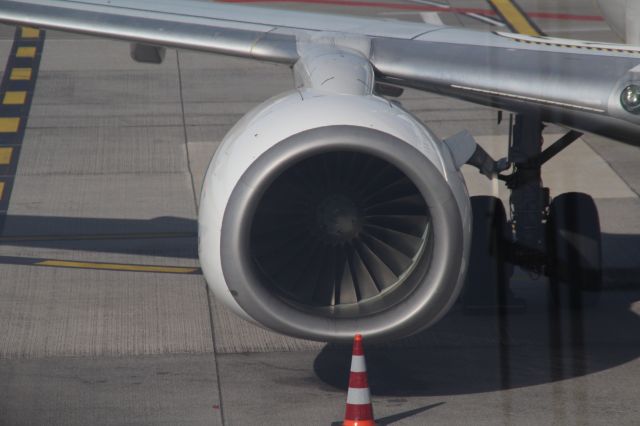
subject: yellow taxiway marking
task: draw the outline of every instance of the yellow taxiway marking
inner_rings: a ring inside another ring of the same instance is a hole
[[[9,165],[11,162],[12,155],[13,151],[13,147],[0,147],[0,165]]]
[[[25,91],[7,91],[4,96],[2,103],[5,105],[21,105],[25,104],[26,100],[27,92]]]
[[[10,76],[10,80],[30,80],[32,75],[32,69],[30,68],[13,68],[11,71]]]
[[[29,38],[31,39],[40,37],[40,30],[36,29],[37,28],[26,27],[22,27],[21,32],[21,37],[24,38]]]
[[[16,52],[16,57],[19,58],[35,58],[36,54],[36,48],[34,47],[19,47]]]
[[[18,131],[20,122],[20,117],[5,117],[0,119],[0,133],[14,133]]]
[[[5,182],[0,181],[0,200],[2,200],[4,192],[5,186]]]
[[[83,262],[54,260],[46,260],[36,263],[36,265],[41,266],[62,267],[84,269],[96,269],[116,271],[150,272],[169,273],[179,273],[188,274],[196,272],[199,268],[189,267],[169,267],[161,266],[139,265],[116,264],[106,263]]]
[[[541,36],[540,32],[534,27],[518,7],[517,8],[511,0],[489,0],[490,2],[517,32],[521,34],[533,36]]]

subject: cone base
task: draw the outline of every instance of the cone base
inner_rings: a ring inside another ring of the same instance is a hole
[[[343,425],[344,426],[376,426],[376,423],[372,420],[344,420]]]

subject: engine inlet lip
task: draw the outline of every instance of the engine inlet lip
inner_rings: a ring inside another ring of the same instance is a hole
[[[319,340],[349,340],[355,332],[363,331],[357,316],[330,318],[283,301],[279,295],[269,292],[255,272],[250,255],[250,235],[251,223],[261,196],[285,168],[306,158],[338,150],[362,152],[387,161],[402,171],[418,188],[427,204],[433,225],[433,256],[423,256],[412,273],[417,281],[427,280],[429,284],[421,286],[406,286],[403,295],[389,308],[369,318],[369,326],[365,332],[370,338],[382,337],[391,333],[395,336],[411,334],[437,320],[449,307],[459,290],[455,285],[460,271],[463,241],[460,213],[450,188],[434,165],[413,147],[391,135],[375,130],[354,126],[332,126],[300,132],[277,144],[262,155],[249,167],[233,190],[223,218],[221,245],[221,260],[224,277],[238,304],[259,323],[289,335],[309,337]]]

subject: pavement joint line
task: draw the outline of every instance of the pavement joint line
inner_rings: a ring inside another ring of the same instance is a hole
[[[520,34],[532,36],[540,36],[544,35],[543,31],[538,27],[514,0],[488,0],[489,5],[493,8],[497,15],[501,17],[502,19],[512,31]]]
[[[207,312],[211,334],[212,349],[214,354],[214,362],[219,405],[220,421],[223,426],[227,423],[225,416],[225,410],[222,385],[221,381],[220,366],[218,358],[219,354],[216,344],[216,334],[213,316],[214,310],[213,311],[211,289],[204,279],[203,280],[207,298]],[[197,213],[198,210],[198,201],[193,171],[191,165],[191,161],[188,143],[189,139],[188,137],[183,88],[183,84],[180,57],[180,52],[176,51],[176,61],[177,75],[179,90],[179,98],[181,110],[184,143],[184,147],[186,155],[187,169],[190,177],[194,208]]]

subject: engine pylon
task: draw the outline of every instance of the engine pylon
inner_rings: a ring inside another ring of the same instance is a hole
[[[375,426],[373,414],[373,410],[367,376],[366,365],[361,334],[356,334],[354,338],[347,399],[345,417],[343,422],[343,426]]]

